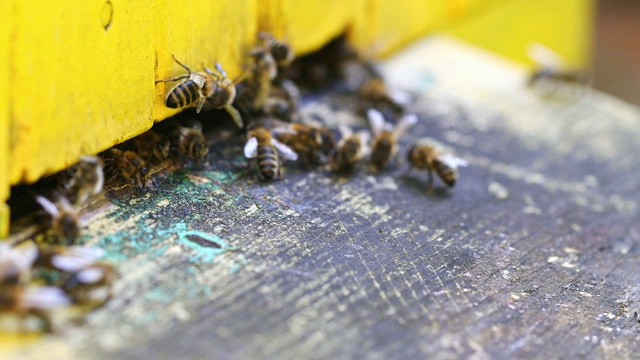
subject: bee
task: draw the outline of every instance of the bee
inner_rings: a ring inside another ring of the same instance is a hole
[[[263,127],[257,127],[249,132],[248,136],[249,138],[244,148],[244,154],[248,159],[252,159],[256,158],[260,176],[264,180],[271,180],[276,176],[282,180],[281,165],[282,159],[297,161],[298,156],[292,149],[273,138],[271,132],[267,129]]]
[[[30,315],[40,319],[43,325],[43,330],[47,332],[52,332],[53,326],[49,313],[50,311],[69,306],[71,302],[67,295],[59,288],[50,286],[5,285],[0,287],[0,313],[16,313],[19,317],[23,318]]]
[[[239,127],[243,126],[241,117],[237,110],[231,105],[234,100],[236,95],[235,82],[227,78],[226,73],[220,64],[216,62],[216,69],[218,73],[215,73],[207,67],[203,67],[206,73],[192,72],[190,68],[180,62],[172,55],[175,62],[187,70],[187,74],[172,79],[156,80],[156,84],[160,82],[172,82],[181,81],[170,90],[166,95],[165,104],[168,108],[176,109],[189,107],[195,104],[197,114],[201,111],[205,103],[216,109],[225,109]]]
[[[205,84],[206,98],[206,103],[215,109],[225,109],[239,128],[243,128],[243,122],[239,112],[233,105],[236,95],[236,84],[244,77],[244,73],[233,80],[228,79],[226,73],[220,64],[216,63],[215,65],[217,73],[214,73],[211,69],[204,67],[206,73],[212,77],[214,81],[212,82],[208,80]]]
[[[177,109],[191,106],[196,104],[196,112],[200,112],[207,98],[213,90],[210,82],[206,74],[197,72],[192,72],[190,68],[180,62],[172,55],[175,62],[188,71],[186,75],[179,76],[171,79],[156,80],[155,83],[164,82],[180,82],[171,89],[167,94],[165,100],[165,105],[169,108]]]
[[[37,253],[34,265],[48,269],[69,273],[73,273],[78,271],[91,265],[104,255],[105,251],[99,247],[79,246],[66,246],[40,244],[36,246]]]
[[[202,125],[196,120],[192,120],[191,127],[179,126],[172,131],[172,137],[177,147],[178,153],[180,154],[183,160],[191,158],[194,162],[196,167],[200,168],[206,161],[209,149],[206,143],[204,135],[202,133]]]
[[[45,197],[40,195],[36,195],[35,199],[49,215],[51,218],[51,229],[55,238],[69,245],[73,244],[80,235],[80,231],[81,227],[79,215],[77,211],[67,199],[63,195],[58,195],[55,203]]]
[[[369,150],[368,145],[370,134],[365,131],[354,133],[347,127],[341,126],[339,127],[342,138],[339,143],[331,161],[331,166],[333,170],[339,172],[352,170],[358,162],[360,162],[367,154]]]
[[[363,113],[368,109],[373,108],[384,112],[388,111],[393,114],[401,114],[404,110],[405,106],[411,102],[410,96],[405,92],[389,89],[382,77],[375,76],[364,81],[357,91],[358,103],[358,108],[359,112]]]
[[[540,66],[532,72],[527,83],[529,87],[538,87],[541,89],[545,86],[551,86],[556,87],[561,84],[574,85],[587,85],[589,81],[589,75],[584,71],[567,67],[561,57],[552,50],[538,43],[534,43],[529,46],[528,51],[528,56]]]
[[[369,109],[367,113],[370,124],[373,134],[373,138],[371,146],[371,163],[377,169],[383,168],[397,154],[397,142],[399,138],[405,134],[407,130],[417,123],[417,117],[413,114],[403,116],[398,122],[395,127],[390,123],[385,121],[383,114],[374,109]]]
[[[71,167],[64,174],[69,178],[63,184],[64,189],[68,196],[76,205],[84,203],[90,196],[95,195],[101,192],[104,184],[103,162],[98,156],[82,156],[77,164]]]
[[[290,45],[283,41],[276,39],[271,33],[262,32],[258,34],[259,39],[263,40],[263,48],[267,49],[273,58],[277,66],[277,78],[278,82],[284,79],[284,76],[288,67],[293,60],[295,55]]]
[[[109,264],[100,262],[96,262],[75,271],[64,282],[61,287],[74,304],[78,304],[94,306],[102,305],[110,299],[112,286],[119,275],[113,266]]]
[[[435,171],[443,182],[449,187],[453,187],[456,183],[457,179],[457,168],[467,166],[468,162],[451,154],[451,153],[445,146],[438,143],[434,140],[430,138],[421,138],[414,142],[407,150],[407,160],[410,166],[407,172],[409,172],[414,168],[421,170],[427,170],[428,174],[428,189],[430,192],[433,188],[433,177],[432,172]]]
[[[311,125],[299,123],[282,125],[273,129],[273,133],[278,140],[289,147],[308,164],[318,164],[324,162],[333,150],[335,146],[335,142],[333,133],[330,129],[317,125]]]
[[[251,51],[250,55],[253,59],[253,64],[250,69],[250,78],[240,83],[237,100],[237,107],[248,114],[254,114],[264,112],[264,107],[271,90],[271,81],[276,77],[277,71],[277,66],[275,61],[269,52],[261,46]]]
[[[170,151],[171,143],[169,138],[163,134],[160,134],[154,131],[150,130],[126,142],[123,146],[127,149],[136,153],[144,159],[146,159],[148,163],[156,165],[160,164],[166,160],[171,156]]]
[[[8,243],[0,243],[0,286],[11,284],[23,284],[27,282],[30,274],[31,269],[38,256],[37,248],[34,243],[30,242],[16,245]]]
[[[290,80],[284,79],[276,84],[272,84],[270,93],[264,104],[264,110],[265,114],[285,121],[291,121],[298,107],[300,99],[300,89]]]
[[[123,150],[112,148],[105,153],[105,161],[112,175],[111,179],[112,179],[119,175],[125,182],[141,187],[140,188],[144,187],[151,177],[145,160],[135,152],[130,150]]]

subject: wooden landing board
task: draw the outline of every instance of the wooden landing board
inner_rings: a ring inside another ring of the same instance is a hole
[[[364,170],[347,179],[322,170],[308,171],[287,166],[284,181],[261,183],[254,173],[243,177],[242,141],[233,137],[217,141],[210,151],[210,165],[203,171],[184,170],[156,179],[163,192],[148,190],[139,195],[112,199],[112,204],[94,212],[87,242],[105,247],[122,272],[112,302],[89,316],[86,325],[66,328],[60,336],[48,336],[7,348],[2,358],[33,359],[56,354],[68,359],[180,359],[403,358],[616,358],[633,357],[639,346],[640,219],[638,215],[640,164],[640,110],[597,92],[578,92],[562,100],[545,100],[523,86],[527,73],[510,63],[442,36],[421,42],[385,64],[386,73],[400,86],[422,92],[413,109],[421,119],[408,138],[429,135],[453,147],[472,164],[460,171],[460,182],[454,190],[425,193],[426,174],[416,172],[404,177],[402,167],[375,175]],[[334,112],[327,104],[346,104],[343,98],[321,97],[303,108],[344,121],[354,120],[346,107]]]

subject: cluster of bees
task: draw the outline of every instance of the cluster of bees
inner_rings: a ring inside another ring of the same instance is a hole
[[[104,182],[102,160],[95,156],[83,156],[77,164],[56,175],[54,180],[57,185],[46,195],[34,194],[35,201],[41,206],[48,215],[50,225],[46,227],[45,238],[48,242],[38,241],[31,237],[22,240],[0,243],[0,314],[17,314],[20,320],[29,317],[40,319],[42,329],[49,332],[54,329],[51,315],[58,310],[67,310],[67,315],[79,310],[83,312],[101,305],[109,299],[111,293],[110,289],[118,274],[113,266],[99,260],[105,252],[99,248],[73,245],[79,236],[83,225],[79,215],[79,209],[86,204],[89,198],[101,192]],[[26,322],[22,321],[18,324],[23,329]]]
[[[375,170],[382,170],[397,156],[398,140],[417,120],[416,115],[402,115],[409,98],[388,89],[382,77],[371,62],[362,60],[358,54],[350,48],[339,45],[330,45],[330,54],[323,56],[320,62],[306,61],[291,72],[290,66],[294,57],[293,51],[287,43],[265,33],[259,33],[259,43],[249,54],[249,63],[246,67],[246,71],[233,81],[229,80],[220,64],[216,64],[216,73],[205,67],[203,72],[195,73],[187,66],[175,60],[188,74],[156,82],[178,82],[167,92],[165,103],[168,108],[182,108],[195,107],[198,113],[207,103],[211,108],[226,110],[238,126],[246,129],[247,140],[243,151],[250,164],[255,164],[261,179],[268,180],[282,177],[282,160],[299,160],[310,166],[328,164],[335,172],[348,172],[368,157]],[[339,126],[339,142],[333,129],[327,128],[315,119],[304,118],[297,110],[300,102],[300,90],[289,74],[293,71],[298,79],[310,76],[320,78],[331,73],[339,74],[354,71],[363,74],[354,90],[357,100],[357,112],[367,116],[373,136],[365,130],[355,132],[346,126]],[[447,186],[454,186],[457,176],[456,167],[467,165],[465,161],[455,156],[435,141],[425,138],[414,142],[409,148],[406,158],[411,168],[425,170],[429,173],[428,189],[433,187],[433,172],[437,173]]]
[[[165,105],[170,108],[194,108],[197,114],[204,109],[221,109],[247,134],[243,152],[262,180],[282,179],[283,160],[298,160],[308,166],[325,166],[338,173],[350,173],[367,160],[375,171],[383,170],[398,157],[398,141],[419,119],[413,114],[403,114],[409,97],[390,90],[371,62],[364,60],[348,46],[331,44],[320,52],[317,59],[304,58],[293,64],[294,54],[289,45],[264,32],[258,35],[258,44],[249,54],[245,72],[232,81],[218,62],[214,70],[204,67],[202,72],[195,72],[174,57],[175,62],[187,72],[175,78],[159,80],[155,83],[175,83],[166,94]],[[151,175],[165,168],[167,163],[183,166],[189,163],[199,169],[207,162],[209,147],[199,120],[169,120],[162,122],[160,130],[150,130],[95,156],[83,156],[77,164],[53,177],[54,185],[47,192],[33,193],[35,200],[48,216],[49,224],[45,233],[47,241],[23,240],[0,245],[0,312],[12,312],[41,319],[45,330],[51,330],[50,311],[59,308],[98,306],[109,299],[111,285],[118,275],[112,266],[99,260],[102,250],[76,245],[84,225],[78,213],[91,197],[101,192],[105,183],[122,183],[142,188],[150,181],[156,186]],[[321,121],[303,116],[298,110],[301,99],[296,80],[314,88],[314,79],[323,81],[332,76],[346,74],[357,73],[362,75],[351,91],[357,102],[356,112],[367,118],[370,128],[355,131],[344,125],[335,130],[324,125]],[[432,139],[423,138],[411,143],[406,152],[406,159],[411,169],[425,170],[429,173],[428,188],[432,188],[434,171],[449,188],[455,185],[457,177],[456,168],[468,164]]]

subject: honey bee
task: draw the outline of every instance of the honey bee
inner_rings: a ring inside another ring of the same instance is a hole
[[[331,161],[331,166],[333,170],[339,172],[352,170],[367,154],[369,150],[368,145],[370,134],[365,131],[354,133],[347,127],[341,126],[339,127],[342,138],[339,143]]]
[[[27,243],[15,245],[8,243],[0,243],[0,286],[10,284],[22,284],[26,283],[29,277],[30,271],[38,255],[37,247],[31,242]]]
[[[196,72],[192,72],[190,68],[180,62],[172,55],[175,62],[188,71],[186,75],[179,76],[171,79],[156,80],[155,83],[164,82],[180,82],[171,89],[166,95],[165,104],[168,108],[178,109],[188,107],[196,104],[196,112],[200,112],[207,98],[213,91],[210,81],[207,85],[208,79],[207,74]]]
[[[93,306],[97,306],[103,304],[110,299],[112,286],[118,276],[117,272],[113,266],[109,264],[100,262],[96,262],[78,270],[70,275],[61,286],[62,290],[66,293],[74,304],[79,304]]]
[[[382,77],[375,76],[364,81],[357,91],[358,103],[358,109],[360,113],[364,113],[368,109],[373,108],[385,112],[389,111],[393,114],[401,114],[404,110],[405,106],[411,102],[410,96],[404,92],[389,89]]]
[[[135,152],[128,150],[123,150],[112,148],[105,153],[105,162],[108,166],[108,168],[112,174],[112,179],[119,175],[125,182],[141,187],[140,188],[144,187],[151,177],[145,160]]]
[[[187,70],[187,74],[172,79],[156,80],[156,84],[160,82],[180,82],[171,89],[166,95],[165,104],[167,107],[177,109],[189,107],[195,104],[197,114],[201,111],[205,103],[216,109],[225,109],[239,127],[243,126],[239,112],[231,105],[235,99],[236,93],[235,82],[227,78],[226,73],[220,64],[216,62],[216,69],[218,73],[215,73],[207,67],[203,67],[206,73],[192,72],[190,68],[180,62],[172,55],[175,62]]]
[[[272,84],[270,93],[264,104],[264,114],[286,121],[291,121],[298,107],[298,104],[300,100],[300,89],[290,80],[284,79],[276,84]]]
[[[69,177],[68,181],[64,181],[63,186],[68,196],[76,205],[84,203],[90,196],[95,195],[101,192],[104,184],[103,162],[98,156],[82,156],[79,162],[66,171],[66,175]]]
[[[74,273],[93,264],[105,254],[104,250],[98,247],[80,246],[65,246],[40,244],[36,246],[37,250],[37,257],[35,260],[34,265],[45,268],[68,273]]]
[[[254,62],[250,69],[250,78],[240,83],[238,92],[237,103],[237,107],[248,114],[254,114],[263,112],[264,107],[271,90],[271,82],[275,77],[277,73],[277,66],[274,59],[268,51],[261,47],[257,47],[250,54]]]
[[[584,71],[567,67],[561,57],[552,50],[538,43],[529,45],[528,52],[529,57],[537,63],[539,67],[532,72],[527,83],[529,87],[538,87],[544,91],[543,87],[547,87],[547,90],[553,90],[561,84],[574,85],[587,85],[589,81],[589,75]]]
[[[80,235],[81,226],[78,212],[64,196],[58,195],[55,203],[45,197],[40,195],[36,195],[35,199],[49,215],[51,218],[51,229],[55,238],[69,245],[73,244]]]
[[[421,138],[414,142],[407,150],[407,160],[410,166],[408,172],[415,168],[422,170],[427,170],[428,174],[428,189],[430,192],[433,188],[433,177],[432,172],[435,171],[443,182],[449,187],[453,187],[457,180],[457,168],[467,166],[468,162],[451,154],[451,152],[431,138]]]
[[[236,95],[236,84],[244,77],[244,73],[237,78],[233,80],[228,79],[226,73],[220,64],[216,63],[215,65],[217,73],[214,73],[211,69],[204,67],[205,71],[215,80],[212,82],[208,80],[205,84],[206,98],[206,103],[215,109],[225,109],[239,128],[243,128],[243,122],[239,112],[233,105]]]
[[[177,149],[182,158],[184,163],[186,159],[192,159],[197,168],[201,168],[206,161],[209,149],[206,143],[204,135],[202,133],[202,129],[201,124],[196,120],[192,120],[191,127],[179,126],[173,130],[172,135],[175,144],[177,144]]]
[[[22,318],[31,315],[41,320],[43,326],[43,330],[47,332],[52,332],[53,326],[49,313],[50,311],[68,306],[72,303],[67,296],[61,289],[51,286],[4,285],[0,287],[0,313],[14,313]]]
[[[134,152],[144,159],[146,159],[148,163],[156,165],[160,164],[171,157],[170,151],[171,143],[168,137],[151,130],[149,130],[128,141],[123,145],[126,149]]]
[[[273,129],[273,133],[278,140],[289,147],[308,164],[317,164],[325,162],[327,158],[333,150],[335,146],[335,142],[333,133],[330,129],[317,125],[310,125],[299,123],[294,123],[280,126]]]
[[[369,109],[367,113],[370,124],[373,134],[373,138],[371,148],[371,163],[378,170],[386,166],[389,161],[396,156],[397,150],[397,142],[399,138],[405,134],[407,130],[417,123],[417,117],[413,114],[403,116],[398,122],[395,127],[390,123],[385,121],[383,114],[374,109]]]
[[[294,58],[294,53],[290,45],[283,41],[276,39],[271,33],[262,32],[258,34],[259,39],[263,40],[263,48],[267,49],[273,58],[277,66],[277,75],[280,81],[285,78],[286,70]]]
[[[271,180],[276,176],[282,180],[281,165],[282,159],[297,161],[298,156],[292,149],[273,138],[271,132],[267,129],[263,127],[257,127],[249,132],[248,136],[249,138],[244,148],[244,154],[249,160],[256,158],[260,176],[264,180]]]

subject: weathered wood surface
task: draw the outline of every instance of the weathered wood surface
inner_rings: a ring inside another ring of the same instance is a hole
[[[322,170],[308,171],[287,166],[284,181],[261,183],[253,173],[245,177],[240,141],[233,138],[218,142],[211,150],[211,165],[204,171],[180,171],[157,180],[162,192],[148,191],[138,196],[112,199],[113,204],[96,211],[88,231],[94,236],[88,241],[105,247],[122,272],[112,302],[88,317],[87,324],[66,329],[62,335],[46,337],[12,349],[7,355],[24,359],[59,353],[67,358],[117,359],[232,358],[310,359],[329,358],[635,358],[640,345],[640,261],[639,196],[640,110],[602,94],[582,92],[563,100],[544,100],[523,86],[527,74],[511,64],[443,37],[425,41],[386,63],[394,83],[423,92],[414,109],[421,119],[409,138],[430,135],[455,148],[472,166],[461,170],[459,184],[451,191],[425,192],[426,174],[417,172],[404,176],[402,167],[374,175],[364,170],[347,179]],[[304,111],[326,111],[325,103],[310,102]],[[335,117],[347,118],[346,109]]]

